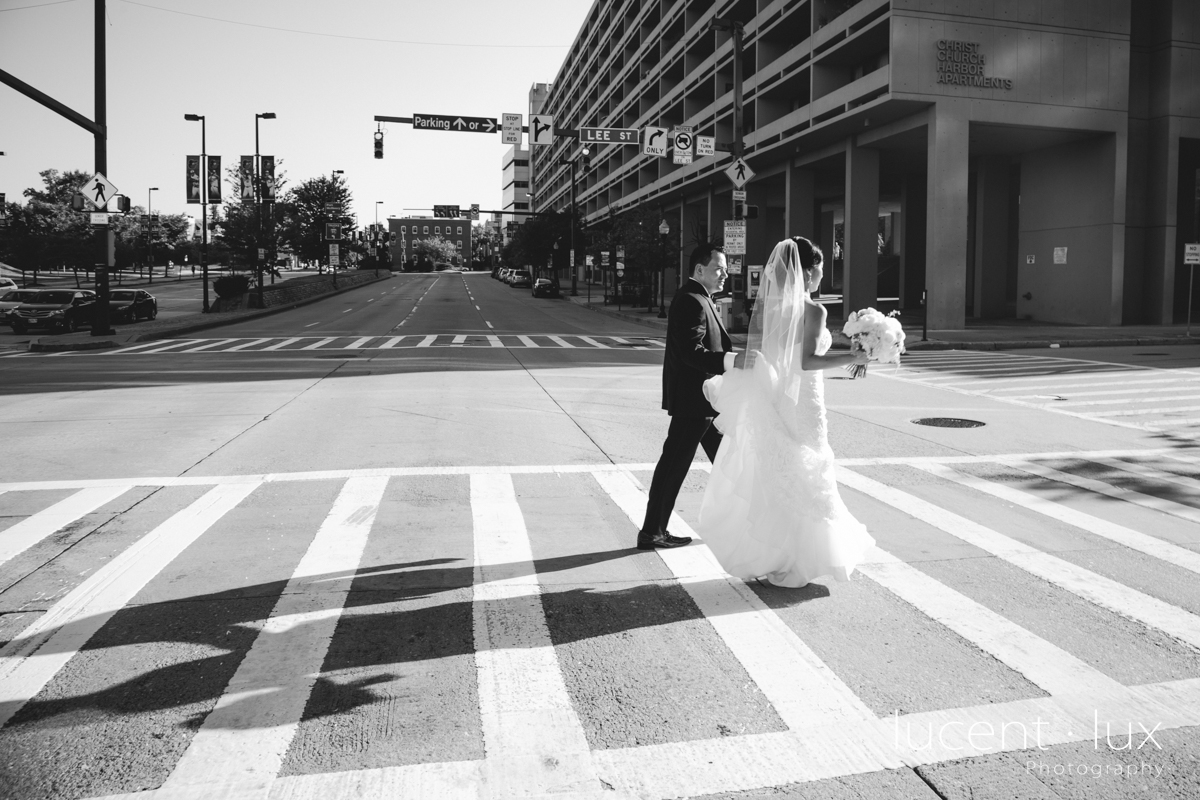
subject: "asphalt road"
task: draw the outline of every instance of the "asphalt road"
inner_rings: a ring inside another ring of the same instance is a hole
[[[658,407],[662,333],[507,287],[481,274],[406,275],[260,320],[112,352],[0,355],[0,727],[0,795],[13,798],[170,797],[533,797],[1193,797],[1200,793],[1200,471],[1197,349],[913,354],[900,369],[874,366],[864,382],[827,375],[830,427],[844,499],[879,544],[853,581],[782,590],[727,578],[700,544],[661,554],[631,548],[667,420]],[[698,467],[685,485],[672,531],[693,529],[707,473]],[[913,424],[920,417],[975,419],[979,428],[935,428]]]

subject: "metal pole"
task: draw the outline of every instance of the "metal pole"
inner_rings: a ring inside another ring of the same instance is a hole
[[[148,284],[152,284],[153,274],[153,244],[152,240],[153,228],[152,199],[152,192],[158,189],[152,186],[148,191],[147,220],[148,271]]]
[[[571,296],[578,296],[577,281],[578,270],[575,264],[577,258],[576,247],[577,204],[576,195],[576,170],[577,158],[571,160],[571,207],[570,256],[569,260],[571,272]]]
[[[927,301],[927,292],[923,288],[922,296],[923,322],[922,341],[927,341],[927,324],[928,320]]]
[[[263,309],[263,284],[262,265],[258,259],[259,255],[258,251],[262,246],[262,197],[261,170],[259,150],[259,123],[260,115],[255,114],[255,197],[257,217],[257,228],[255,260],[256,267],[258,307]]]
[[[207,195],[207,167],[206,144],[206,118],[201,115],[202,132],[201,177],[202,232],[201,271],[203,287],[203,296],[202,311],[206,313],[210,312],[208,273],[208,262]]]
[[[1194,284],[1195,264],[1190,265],[1188,314],[1187,327],[1187,336],[1191,338],[1191,328],[1192,312],[1194,297],[1193,288],[1194,290]]]
[[[94,56],[94,97],[95,115],[94,152],[96,172],[107,175],[106,122],[107,117],[106,94],[106,23],[105,0],[94,0],[94,29],[95,33]],[[91,334],[97,336],[110,335],[114,332],[109,325],[110,298],[109,293],[108,250],[109,225],[98,226],[99,232],[96,236],[97,257],[95,269],[95,282],[97,293],[96,309]]]
[[[743,71],[742,64],[743,28],[741,22],[733,22],[732,28],[733,45],[734,49],[733,68],[734,101],[733,105],[734,117],[733,121],[734,129],[733,155],[737,158],[741,157],[744,151],[743,132]]]

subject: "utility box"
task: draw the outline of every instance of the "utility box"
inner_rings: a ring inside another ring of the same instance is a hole
[[[716,306],[721,323],[728,330],[734,329],[733,299],[728,297],[720,298],[716,301]]]

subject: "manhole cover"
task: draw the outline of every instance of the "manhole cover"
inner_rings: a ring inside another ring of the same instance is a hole
[[[985,426],[984,422],[974,420],[957,418],[921,418],[913,420],[914,424],[933,427],[954,428],[971,428]]]

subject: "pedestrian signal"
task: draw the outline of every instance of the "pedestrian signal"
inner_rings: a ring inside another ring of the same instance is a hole
[[[740,202],[735,204],[734,215],[734,220],[753,219],[758,219],[759,206],[755,205],[748,205]]]
[[[374,135],[374,157],[377,159],[383,159],[383,137],[384,135],[382,131],[376,131]]]
[[[77,211],[84,211],[86,207],[86,201],[84,197],[81,193],[76,193],[72,195],[71,202],[71,209]]]
[[[117,211],[120,213],[129,213],[131,206],[129,197],[124,195],[117,195]]]

